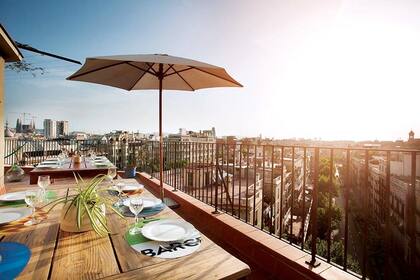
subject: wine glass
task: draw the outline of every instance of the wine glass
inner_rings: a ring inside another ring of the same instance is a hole
[[[142,199],[138,197],[133,197],[129,199],[129,208],[131,212],[135,215],[135,223],[133,227],[129,230],[129,233],[132,235],[137,234],[141,232],[141,228],[137,226],[138,222],[138,215],[143,209],[144,204]]]
[[[116,168],[112,167],[113,168],[109,168],[107,174],[112,184],[114,178],[116,177],[117,173],[117,172]]]
[[[91,149],[90,153],[90,157],[92,161],[94,161],[96,157],[96,155],[93,149],[92,151]]]
[[[42,190],[38,189],[39,190],[29,190],[25,192],[25,200],[26,204],[32,208],[32,211],[31,220],[28,221],[24,223],[25,226],[29,226],[38,224],[40,221],[35,218],[36,206],[39,206],[44,200],[44,194]]]
[[[44,195],[46,195],[46,191],[48,186],[51,184],[50,177],[49,175],[42,175],[38,177],[38,185],[41,189],[43,191]]]
[[[123,202],[121,196],[123,189],[125,185],[123,182],[120,182],[116,184],[116,189],[118,193],[118,203],[117,201],[116,205],[119,206],[123,205]]]

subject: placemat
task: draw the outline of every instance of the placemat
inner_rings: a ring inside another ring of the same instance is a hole
[[[30,249],[25,245],[20,243],[12,242],[0,242],[0,253],[1,257],[0,266],[0,279],[7,280],[11,279],[15,279],[25,267],[30,259],[31,253]]]
[[[193,253],[198,250],[201,244],[201,237],[199,231],[195,230],[188,238],[181,242],[160,242],[151,240],[144,237],[141,233],[134,235],[130,235],[128,230],[125,234],[125,238],[129,245],[136,251],[144,255],[151,257],[156,257],[160,258],[169,259],[177,258],[189,255]],[[144,226],[147,223],[139,224],[140,227]]]

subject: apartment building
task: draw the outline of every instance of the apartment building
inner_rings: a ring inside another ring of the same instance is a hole
[[[44,131],[44,135],[47,139],[50,138],[56,138],[57,136],[57,132],[56,121],[55,121],[51,119],[44,119],[43,126]]]
[[[56,121],[56,136],[59,137],[64,137],[69,135],[69,122],[64,120],[60,121]]]
[[[381,233],[385,228],[388,214],[389,214],[390,228],[389,235],[391,248],[389,248],[393,253],[395,262],[393,270],[398,271],[398,266],[403,265],[410,262],[413,258],[411,249],[414,241],[418,251],[420,248],[420,241],[415,237],[420,235],[420,196],[420,174],[418,170],[420,163],[420,157],[416,156],[416,171],[415,188],[411,183],[411,162],[412,158],[410,153],[399,153],[396,155],[392,155],[389,164],[390,171],[389,186],[389,196],[387,192],[387,163],[386,156],[382,155],[376,155],[369,158],[367,180],[367,186],[365,186],[365,176],[366,168],[364,159],[356,158],[352,160],[352,192],[354,200],[363,201],[367,197],[367,209],[372,225]],[[363,212],[363,204],[359,204]]]

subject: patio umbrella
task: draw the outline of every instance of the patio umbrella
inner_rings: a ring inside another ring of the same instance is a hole
[[[163,89],[168,90],[193,91],[199,89],[217,87],[242,87],[242,85],[236,81],[228,74],[224,68],[197,61],[165,54],[153,54],[149,55],[125,55],[107,56],[87,58],[84,65],[75,73],[66,79],[70,80],[81,81],[106,85],[124,89],[128,91],[135,90],[142,90],[159,89],[159,145],[160,175],[160,195],[163,200],[164,195],[163,182],[163,146],[162,123],[162,109]]]

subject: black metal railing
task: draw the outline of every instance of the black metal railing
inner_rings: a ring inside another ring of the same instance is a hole
[[[362,278],[379,279],[412,279],[419,264],[420,234],[420,205],[416,199],[420,194],[420,181],[417,177],[420,157],[419,151],[409,150],[387,150],[373,149],[274,145],[266,144],[220,143],[166,142],[164,146],[165,164],[164,181],[176,190],[182,191],[214,207],[216,212],[222,211],[231,215],[295,246],[310,253],[309,263],[317,266],[317,260],[321,259]],[[158,163],[151,176],[158,178]],[[141,166],[141,170],[148,171],[151,167]]]
[[[363,278],[380,279],[413,279],[419,264],[420,238],[420,180],[417,175],[420,169],[420,150],[399,150],[276,145],[251,143],[177,142],[164,141],[164,182],[173,187],[173,191],[182,191],[214,207],[214,212],[223,211],[269,234],[282,239],[297,247],[310,253],[312,257],[307,261],[314,265],[321,259]],[[38,141],[31,140],[15,155],[5,159],[6,164],[16,163],[35,164],[51,156],[56,156],[62,148],[83,153],[93,152],[106,155],[120,170],[131,164],[154,177],[159,178],[159,143],[152,141],[121,141],[105,142],[97,140],[72,141],[68,140]],[[6,155],[15,148],[22,144],[21,140],[6,139]]]

